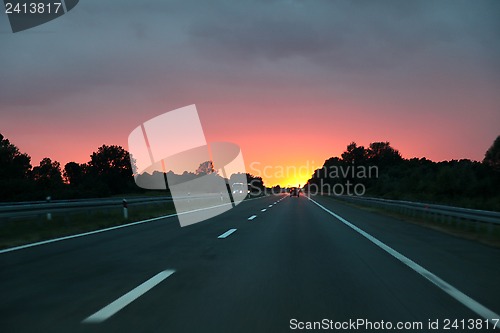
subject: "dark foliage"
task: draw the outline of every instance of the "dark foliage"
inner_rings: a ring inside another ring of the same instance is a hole
[[[487,151],[484,158],[483,163],[488,165],[495,169],[495,170],[500,172],[500,136],[498,136],[492,145]]]
[[[390,146],[389,142],[379,142],[371,143],[368,149],[353,142],[347,146],[346,151],[341,154],[341,158],[333,157],[325,161],[322,169],[317,169],[305,187],[314,187],[327,192],[336,184],[345,185],[348,181],[352,184],[362,184],[366,191],[364,195],[403,200],[410,200],[434,203],[440,203],[480,209],[500,210],[500,136],[486,153],[484,161],[480,162],[463,159],[440,162],[433,162],[424,158],[403,159],[397,150]],[[359,173],[363,167],[366,173]],[[371,174],[367,171],[372,167]]]
[[[62,171],[59,162],[46,158],[42,159],[39,165],[32,168],[30,162],[31,158],[26,154],[20,153],[17,147],[11,143],[0,134],[0,201],[7,201],[44,200],[48,196],[57,199],[92,197],[99,197],[130,192],[141,192],[133,180],[129,154],[126,150],[118,146],[108,146],[104,145],[91,155],[88,163],[80,164],[73,162],[67,163]]]

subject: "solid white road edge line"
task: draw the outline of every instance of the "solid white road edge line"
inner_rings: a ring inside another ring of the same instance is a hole
[[[248,220],[252,220],[256,218],[258,216],[256,215],[252,215],[252,216],[248,218]]]
[[[0,250],[0,254],[11,252],[28,248],[56,242],[96,234],[136,225],[151,222],[162,219],[166,218],[170,218],[178,215],[187,214],[199,211],[204,210],[215,208],[227,205],[232,205],[229,203],[219,205],[195,210],[181,213],[177,214],[171,214],[154,218],[143,220],[121,225],[106,228],[83,233],[61,237],[33,243],[31,243],[14,247]],[[265,198],[265,196],[248,199],[242,202],[249,201],[258,199]]]
[[[222,234],[218,236],[219,239],[223,239],[227,237],[236,231],[238,229],[229,229],[229,230]]]
[[[312,199],[308,197],[309,200],[328,213],[366,238],[379,247],[409,267],[432,283],[471,310],[493,324],[496,323],[492,320],[500,318],[500,316],[460,291],[448,283],[410,259],[361,229]]]
[[[170,218],[176,216],[206,210],[232,204],[226,203],[220,205],[204,208],[194,210],[180,213],[171,214],[154,218],[143,220],[121,225],[106,228],[83,233],[72,235],[62,237],[28,244],[23,245],[6,249],[0,250],[0,254],[23,249],[36,246],[57,242],[59,241],[71,239],[100,233],[118,229],[132,226],[150,222],[166,218]]]
[[[176,270],[166,270],[159,273],[116,300],[95,313],[83,320],[82,323],[101,323],[115,314],[129,304],[138,298],[161,282],[173,274]]]
[[[91,235],[99,233],[118,229],[136,225],[140,224],[154,221],[165,218],[169,218],[178,215],[176,214],[172,214],[149,219],[111,227],[106,228],[78,234],[66,236],[58,238],[27,244],[6,249],[0,250],[0,254],[32,247],[47,244],[65,240]]]

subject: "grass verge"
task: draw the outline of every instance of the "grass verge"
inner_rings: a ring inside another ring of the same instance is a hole
[[[500,225],[479,222],[437,215],[426,215],[422,214],[412,215],[405,214],[388,208],[374,207],[369,205],[365,205],[361,203],[355,203],[328,196],[329,199],[341,202],[347,205],[368,211],[392,217],[403,222],[416,224],[428,228],[449,234],[458,237],[479,242],[480,243],[494,247],[500,248]]]
[[[137,206],[131,205],[128,210],[129,215],[129,219],[124,219],[122,207],[112,208],[94,211],[90,210],[76,212],[56,213],[52,214],[52,220],[47,220],[47,216],[43,214],[31,217],[10,219],[6,221],[0,222],[0,249],[12,247],[70,235],[92,231],[142,220],[171,214],[175,213],[175,208],[173,202],[160,202]]]
[[[8,248],[31,243],[77,234],[106,228],[143,220],[167,215],[176,213],[175,207],[173,202],[153,202],[151,203],[136,205],[129,205],[128,211],[129,215],[129,219],[124,219],[122,207],[118,207],[102,209],[71,212],[65,212],[53,213],[50,222],[45,214],[22,218],[12,218],[4,221],[0,221],[0,249]],[[219,198],[214,198],[210,205],[217,205],[221,203]],[[159,192],[154,192],[149,196],[159,196],[165,193]],[[247,199],[253,199],[261,196],[248,196]]]

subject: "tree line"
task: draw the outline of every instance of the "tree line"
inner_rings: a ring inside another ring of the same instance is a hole
[[[102,197],[133,193],[141,194],[147,191],[135,184],[131,165],[129,152],[119,145],[103,145],[90,155],[90,160],[85,163],[70,162],[61,167],[60,163],[47,157],[42,159],[37,166],[31,166],[31,158],[28,154],[20,152],[18,148],[0,133],[0,201],[18,201],[43,200],[48,196],[54,199],[64,199]],[[208,174],[216,174],[211,161],[206,161],[193,173],[186,173],[178,176],[179,181],[185,181]],[[137,176],[138,184],[165,179],[167,175],[155,173],[151,175],[146,173]],[[262,179],[246,173],[248,183],[260,188],[264,187]]]
[[[109,196],[114,194],[136,192],[140,189],[134,183],[129,154],[126,150],[119,146],[113,145],[103,145],[90,155],[90,160],[86,163],[69,162],[62,168],[59,162],[46,157],[42,159],[37,166],[31,166],[31,158],[28,154],[20,152],[18,148],[0,133],[0,201],[9,201],[41,200],[49,196],[60,199]]]
[[[389,142],[372,142],[367,148],[358,145],[354,142],[350,143],[340,157],[333,157],[326,160],[322,168],[315,171],[306,184],[306,189],[312,187],[323,189],[327,187],[331,189],[335,184],[349,182],[353,184],[362,184],[366,191],[364,195],[391,199],[421,201],[432,203],[440,203],[480,209],[500,210],[500,136],[498,136],[491,146],[486,152],[484,158],[481,162],[466,159],[437,162],[424,158],[403,158],[398,150],[392,147]],[[370,167],[376,167],[378,173],[363,177]],[[358,170],[364,169],[365,173],[349,172],[354,166]]]
[[[500,135],[486,152],[481,162],[466,159],[436,162],[423,158],[402,158],[401,154],[387,142],[373,142],[368,147],[360,146],[353,141],[340,156],[327,159],[321,169],[316,170],[304,187],[316,186],[320,188],[346,182],[354,184],[362,184],[366,191],[365,195],[388,198],[450,204],[472,208],[500,210]],[[36,166],[31,166],[31,157],[21,151],[0,133],[0,201],[44,200],[48,195],[55,199],[64,199],[108,196],[129,193],[145,193],[144,189],[138,187],[134,181],[129,152],[119,145],[103,145],[90,155],[90,160],[85,163],[70,162],[61,167],[60,163],[46,157]],[[205,161],[194,173],[188,172],[178,176],[180,182],[215,172],[210,161]],[[264,183],[262,178],[247,174],[247,181],[250,185],[249,190],[264,190]],[[136,180],[144,183],[168,176],[153,174],[140,174]],[[373,166],[377,168],[375,176],[371,172],[366,176],[360,176],[359,170],[363,167],[370,171]]]

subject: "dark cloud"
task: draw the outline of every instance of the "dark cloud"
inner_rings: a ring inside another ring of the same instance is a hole
[[[437,57],[446,57],[446,51],[466,53],[471,47],[487,56],[499,54],[498,38],[500,17],[498,2],[480,2],[475,4],[455,1],[330,1],[324,2],[274,1],[246,4],[234,3],[221,10],[221,15],[203,17],[193,23],[190,30],[194,43],[202,53],[216,58],[238,62],[252,61],[260,57],[275,60],[290,57],[303,57],[324,65],[331,65],[351,70],[356,67],[391,66],[416,58],[422,53],[434,51]]]
[[[126,0],[101,2],[88,0],[79,4],[71,13],[46,25],[18,34],[0,34],[3,49],[0,53],[0,106],[49,104],[72,95],[110,86],[130,87],[131,91],[150,90],[160,82],[172,86],[188,86],[201,78],[209,78],[211,84],[224,84],[242,77],[260,79],[274,85],[274,79],[314,77],[325,84],[334,76],[346,82],[368,82],[385,78],[388,85],[410,84],[415,79],[442,70],[443,77],[458,71],[465,77],[475,73],[486,73],[483,79],[498,83],[500,70],[500,1],[228,1],[192,2],[170,1],[153,1],[141,2]]]

